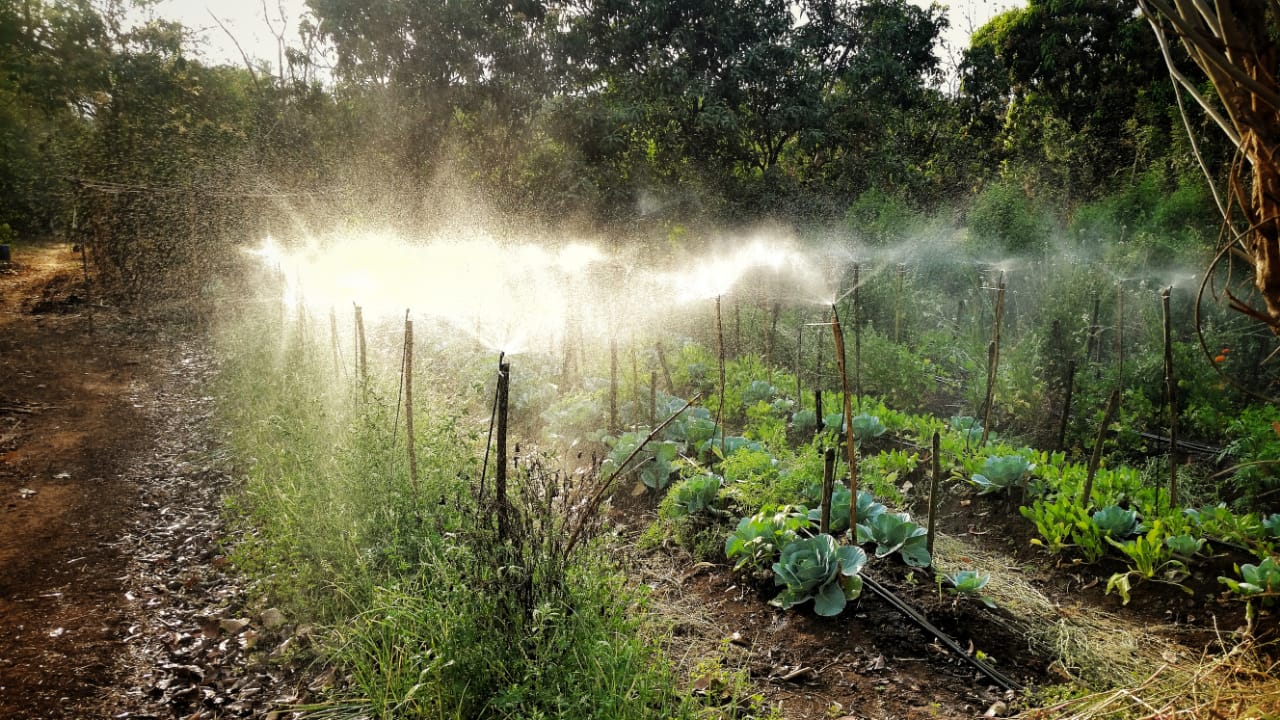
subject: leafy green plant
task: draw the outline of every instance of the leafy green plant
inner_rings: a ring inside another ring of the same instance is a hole
[[[1166,546],[1174,555],[1188,559],[1196,555],[1204,546],[1206,541],[1202,538],[1195,537],[1189,534],[1180,534],[1182,535],[1170,536],[1165,539]]]
[[[972,444],[980,442],[984,429],[977,419],[971,416],[952,416],[949,421],[950,426],[952,430],[958,432],[967,443]]]
[[[1272,538],[1280,538],[1280,513],[1274,513],[1263,519],[1261,523],[1265,535]]]
[[[1130,541],[1122,543],[1110,536],[1104,536],[1107,542],[1121,551],[1129,561],[1129,571],[1113,574],[1107,583],[1106,594],[1116,591],[1121,596],[1123,604],[1128,604],[1133,581],[1158,581],[1173,585],[1190,594],[1191,590],[1179,584],[1188,574],[1185,564],[1171,557],[1172,551],[1165,542],[1163,524],[1156,520],[1150,530]]]
[[[886,432],[886,428],[878,417],[864,413],[856,416],[852,419],[851,427],[855,442],[860,444],[869,440],[880,437]]]
[[[830,530],[834,533],[845,532],[849,527],[849,504],[851,493],[847,486],[837,485],[833,487],[832,498],[832,509],[830,517]],[[859,524],[887,511],[883,504],[876,502],[872,493],[865,491],[858,491],[857,518]],[[821,516],[820,495],[821,485],[810,489],[814,492],[810,497],[819,501],[819,507],[809,510],[809,517],[812,522],[819,523]]]
[[[969,480],[978,490],[979,494],[988,494],[1007,491],[1022,484],[1027,475],[1034,467],[1029,460],[1021,455],[1008,455],[1004,456],[994,456],[986,458],[981,473],[974,474]]]
[[[659,490],[666,488],[676,468],[675,463],[679,453],[679,446],[673,441],[651,441],[639,451],[626,467],[622,466],[648,435],[637,432],[626,432],[616,438],[606,438],[605,443],[611,445],[611,450],[601,465],[601,472],[607,474],[621,473],[625,475],[636,474],[647,488]]]
[[[847,600],[860,596],[863,584],[859,574],[867,561],[866,553],[857,546],[839,546],[831,535],[821,534],[813,537],[794,541],[784,547],[778,562],[773,565],[776,583],[787,588],[770,603],[786,610],[813,598],[815,613],[824,616],[836,616],[845,608]]]
[[[725,556],[735,562],[734,570],[748,569],[755,572],[765,570],[776,559],[781,548],[798,538],[799,532],[811,526],[804,505],[767,506],[754,515],[742,518],[733,533],[725,541]]]
[[[1145,528],[1137,521],[1137,512],[1133,510],[1127,510],[1118,506],[1112,505],[1093,513],[1091,517],[1094,525],[1109,539],[1124,539],[1142,532]]]
[[[1251,597],[1261,595],[1272,595],[1280,593],[1280,565],[1274,557],[1268,557],[1257,564],[1246,564],[1236,567],[1241,579],[1230,578],[1223,576],[1218,577],[1219,581],[1225,584],[1231,592],[1244,597]]]
[[[927,547],[927,530],[911,521],[906,513],[896,513],[882,512],[868,518],[866,522],[858,525],[858,540],[860,544],[874,542],[876,546],[875,554],[879,559],[898,551],[906,564],[915,567],[928,567],[932,559]]]
[[[673,496],[672,511],[676,517],[686,517],[702,515],[716,515],[722,512],[718,507],[719,495],[723,482],[719,476],[708,474],[702,474],[687,479],[676,485],[672,491]]]
[[[825,431],[833,431],[840,434],[844,433],[844,416],[842,412],[827,413],[823,418],[823,426]]]
[[[1072,546],[1072,535],[1080,524],[1087,524],[1092,527],[1084,510],[1063,495],[1053,500],[1036,500],[1029,506],[1020,507],[1018,512],[1034,524],[1040,537],[1031,539],[1031,544],[1042,546],[1054,553],[1060,553]]]
[[[792,426],[794,431],[802,435],[808,435],[813,433],[816,428],[817,422],[817,416],[815,411],[811,409],[804,409],[794,413],[792,417]]]
[[[971,570],[963,570],[943,576],[948,586],[948,590],[952,595],[959,596],[974,597],[978,599],[988,607],[993,609],[997,606],[990,598],[982,594],[982,590],[986,587],[990,580],[990,575]]]
[[[753,380],[745,389],[742,393],[742,403],[744,407],[749,407],[754,405],[759,402],[769,402],[775,398],[777,394],[777,390],[770,382],[763,380]]]

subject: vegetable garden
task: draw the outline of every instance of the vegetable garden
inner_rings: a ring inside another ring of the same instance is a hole
[[[230,433],[255,462],[243,502],[269,528],[237,551],[246,569],[289,561],[292,573],[265,578],[283,598],[320,585],[343,588],[342,600],[321,600],[348,683],[311,712],[519,716],[609,696],[621,703],[607,717],[670,715],[729,717],[912,717],[1025,714],[1029,717],[1161,717],[1176,710],[1247,718],[1273,712],[1280,696],[1268,664],[1280,578],[1280,414],[1257,398],[1278,389],[1265,333],[1214,305],[1212,295],[1150,277],[1097,284],[1099,265],[1067,260],[995,264],[933,252],[854,261],[797,241],[691,260],[692,274],[618,263],[596,250],[579,263],[550,262],[524,245],[438,243],[424,252],[472,256],[498,279],[472,284],[520,298],[497,306],[479,291],[403,316],[339,312],[329,296],[306,297],[321,261],[274,247],[251,323],[227,323],[228,397],[255,399],[228,415]],[[427,285],[460,272],[444,258],[427,272]],[[261,447],[290,448],[268,461]]]

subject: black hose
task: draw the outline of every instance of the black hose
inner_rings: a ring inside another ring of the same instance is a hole
[[[864,585],[884,599],[892,606],[922,628],[936,637],[946,648],[984,674],[997,684],[1006,690],[1021,691],[1023,686],[979,659],[970,655],[957,642],[931,623],[924,616],[871,577],[865,571],[860,574]]]

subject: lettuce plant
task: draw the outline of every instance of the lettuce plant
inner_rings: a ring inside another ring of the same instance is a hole
[[[787,609],[812,599],[816,613],[823,616],[835,616],[844,610],[847,600],[860,596],[863,584],[859,574],[867,561],[866,553],[857,546],[839,546],[831,535],[821,534],[813,537],[794,541],[784,547],[778,562],[773,565],[775,583],[786,588],[771,604]]]
[[[989,494],[997,492],[1006,492],[1010,489],[1021,485],[1028,474],[1034,467],[1026,458],[1020,455],[1008,455],[1006,456],[995,456],[986,458],[981,473],[974,474],[970,481],[978,490],[979,494]]]
[[[685,517],[701,515],[714,515],[720,512],[718,507],[719,493],[723,483],[721,477],[710,474],[701,474],[683,481],[673,488],[673,513],[679,517]]]
[[[1219,581],[1227,585],[1229,591],[1244,597],[1250,597],[1258,595],[1280,593],[1280,565],[1274,557],[1268,557],[1256,565],[1252,564],[1240,565],[1237,569],[1240,579],[1231,578],[1220,576]]]
[[[1137,520],[1137,514],[1135,510],[1126,510],[1118,506],[1112,505],[1093,513],[1092,518],[1093,523],[1108,539],[1124,539],[1140,533],[1145,529]]]
[[[906,564],[915,567],[928,567],[931,563],[931,556],[927,548],[927,530],[911,521],[906,513],[880,512],[858,526],[858,542],[862,544],[872,542],[876,543],[875,556],[880,559],[898,551]]]
[[[749,569],[753,571],[763,571],[776,559],[781,548],[797,539],[799,532],[810,526],[806,508],[802,505],[765,506],[758,514],[740,519],[735,531],[728,536],[725,545],[726,558],[735,561],[735,570]]]

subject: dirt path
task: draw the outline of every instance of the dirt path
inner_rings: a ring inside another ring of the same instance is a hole
[[[78,257],[67,245],[18,249],[14,267],[0,275],[0,696],[0,718],[88,717],[97,697],[119,679],[118,651],[126,622],[125,560],[116,543],[135,519],[135,491],[125,471],[132,458],[148,445],[148,427],[136,398],[146,385],[141,350],[102,313],[92,334]]]

